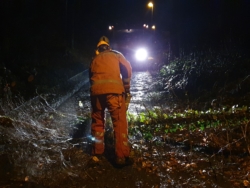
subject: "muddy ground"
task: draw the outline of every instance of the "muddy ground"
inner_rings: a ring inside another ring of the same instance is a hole
[[[237,139],[227,142],[227,133],[221,128],[195,132],[191,135],[185,130],[167,134],[157,135],[150,141],[146,141],[140,134],[131,135],[130,140],[132,150],[131,156],[134,160],[134,165],[121,168],[114,166],[114,153],[112,127],[107,125],[106,136],[106,151],[104,156],[97,159],[90,155],[90,139],[89,135],[90,123],[88,118],[90,110],[89,96],[88,89],[82,89],[57,109],[52,108],[42,101],[38,106],[31,106],[31,110],[27,109],[19,113],[18,119],[1,116],[0,165],[0,187],[5,188],[23,187],[46,188],[68,187],[73,188],[139,188],[190,187],[194,188],[207,187],[219,188],[230,187],[250,187],[250,159],[248,150],[240,133],[241,129],[233,129]],[[131,102],[130,112],[145,111],[145,105],[141,105],[141,101],[148,102],[144,92],[149,92],[151,85],[150,73],[142,72],[134,75],[137,81],[132,83],[132,93],[134,97]],[[208,144],[208,141],[217,145]]]

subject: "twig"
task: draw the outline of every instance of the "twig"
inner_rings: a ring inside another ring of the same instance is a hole
[[[211,167],[214,174],[214,177],[217,182],[217,177],[216,172],[212,165],[211,158],[209,158],[209,162],[210,166]],[[214,156],[214,155],[213,154],[213,156]]]
[[[250,124],[250,121],[249,121],[245,124],[245,130],[242,125],[241,127],[242,133],[243,133],[244,139],[246,143],[248,152],[250,155],[250,148],[247,137],[247,132],[248,124]]]
[[[93,179],[85,170],[84,173],[86,173],[87,176],[93,181],[94,181],[94,177]]]
[[[218,152],[212,155],[211,158],[215,156],[215,155],[220,153],[221,152],[226,148],[231,145],[236,143],[244,138],[244,137],[241,138],[231,143],[226,144],[225,146],[221,148]]]
[[[39,97],[44,100],[45,104],[52,110],[54,111],[56,110],[52,107],[50,105],[47,101],[42,95],[38,93],[37,89],[36,88],[36,92]]]

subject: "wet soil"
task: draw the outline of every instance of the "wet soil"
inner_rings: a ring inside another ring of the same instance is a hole
[[[114,164],[113,132],[108,120],[107,122],[106,133],[106,151],[104,156],[96,158],[90,155],[90,148],[91,144],[90,135],[90,122],[89,120],[90,104],[88,88],[83,88],[57,109],[55,110],[42,103],[40,107],[32,106],[33,112],[28,114],[24,111],[18,120],[1,117],[0,162],[0,188],[18,187],[51,188],[67,187],[78,188],[82,187],[87,188],[141,188],[190,187],[194,188],[205,187],[223,188],[226,187],[250,187],[249,183],[250,179],[250,158],[245,146],[240,144],[231,145],[232,148],[238,148],[237,152],[233,153],[228,152],[227,148],[222,148],[208,147],[204,145],[195,145],[190,142],[190,136],[186,131],[170,134],[166,137],[163,135],[158,135],[151,141],[147,141],[139,135],[131,136],[130,141],[132,150],[131,157],[134,161],[134,165],[118,168]],[[134,74],[131,92],[133,96],[129,111],[136,113],[145,110],[145,104],[150,105],[149,101],[147,96],[154,92],[151,89],[152,77],[148,71]],[[194,134],[193,137],[199,135],[201,140],[205,137],[205,132]],[[218,135],[218,144],[220,141]]]

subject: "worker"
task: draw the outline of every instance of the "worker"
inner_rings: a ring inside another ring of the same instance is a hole
[[[125,96],[130,93],[130,82],[132,73],[132,69],[129,61],[124,57],[122,53],[115,51],[110,48],[109,40],[106,36],[102,36],[99,41],[97,45],[96,54],[91,63],[89,68],[91,101],[92,111],[91,115],[92,119],[91,130],[92,137],[94,141],[93,142],[92,154],[96,156],[104,154],[105,147],[104,143],[105,123],[105,109],[109,109],[108,110],[110,114],[114,130],[115,148],[116,159],[115,161],[117,165],[124,166],[129,165],[133,162],[131,158],[129,158],[130,152],[130,147],[128,141],[128,126],[126,114]]]

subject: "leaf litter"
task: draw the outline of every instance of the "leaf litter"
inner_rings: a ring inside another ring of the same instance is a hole
[[[22,111],[16,117],[0,116],[1,140],[0,138],[2,164],[1,179],[1,187],[8,187],[18,185],[31,185],[35,187],[130,187],[152,187],[156,188],[171,187],[238,187],[249,186],[249,179],[250,163],[248,152],[243,143],[237,140],[244,141],[244,136],[237,139],[232,138],[228,139],[228,135],[224,128],[212,128],[205,131],[195,131],[191,133],[185,129],[170,133],[161,133],[152,136],[150,140],[146,139],[138,132],[130,137],[132,150],[131,155],[135,161],[134,166],[117,169],[113,167],[111,162],[107,158],[93,159],[89,153],[90,139],[88,134],[83,134],[83,132],[89,132],[90,120],[89,116],[90,106],[86,92],[80,91],[78,94],[71,98],[63,105],[57,109],[53,109],[43,102]],[[112,128],[107,122],[107,148],[112,148],[113,139]],[[232,129],[231,132],[241,135],[240,129]],[[242,131],[248,135],[248,125]],[[79,99],[83,102],[79,107]]]

